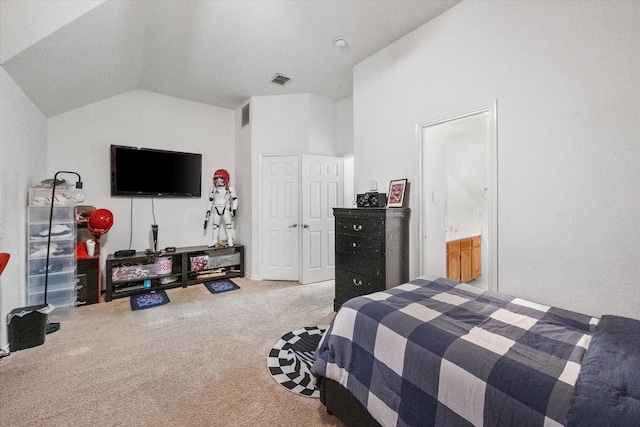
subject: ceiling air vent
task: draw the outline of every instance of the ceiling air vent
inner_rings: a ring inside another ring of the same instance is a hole
[[[241,127],[243,127],[249,124],[250,120],[250,104],[246,104],[246,105],[242,107],[241,114],[242,112],[241,123]]]
[[[281,74],[277,74],[272,78],[271,82],[278,85],[283,86],[287,84],[287,83],[292,79]]]

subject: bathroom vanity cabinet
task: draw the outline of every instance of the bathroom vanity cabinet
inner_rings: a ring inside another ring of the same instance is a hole
[[[447,242],[447,278],[462,282],[468,282],[481,276],[481,236],[473,236],[461,239]]]

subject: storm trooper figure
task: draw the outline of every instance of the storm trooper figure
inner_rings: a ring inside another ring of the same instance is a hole
[[[210,206],[206,213],[204,227],[206,232],[208,222],[213,212],[212,226],[213,232],[212,241],[209,247],[223,246],[219,240],[220,226],[221,219],[224,220],[227,239],[226,246],[233,246],[234,242],[234,219],[236,215],[238,205],[238,201],[233,187],[229,186],[230,176],[227,170],[223,169],[215,170],[213,177],[213,185],[210,190],[209,196]]]

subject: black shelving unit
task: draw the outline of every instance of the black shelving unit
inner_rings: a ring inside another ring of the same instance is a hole
[[[215,280],[244,276],[244,245],[235,245],[230,247],[211,248],[207,246],[197,246],[178,248],[173,252],[163,252],[159,254],[148,254],[144,252],[138,252],[131,256],[117,257],[112,253],[107,257],[105,270],[106,280],[105,301],[147,292],[154,290],[189,286]],[[170,260],[170,270],[166,261]]]

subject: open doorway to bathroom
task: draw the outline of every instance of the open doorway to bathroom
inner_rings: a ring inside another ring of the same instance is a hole
[[[419,134],[421,153],[421,248],[421,273],[431,277],[450,277],[492,290],[498,290],[497,269],[497,172],[496,104],[419,125]],[[464,270],[475,269],[476,273],[470,276]],[[461,275],[455,278],[455,272],[459,269]],[[459,255],[454,251],[456,247],[460,251]]]

